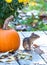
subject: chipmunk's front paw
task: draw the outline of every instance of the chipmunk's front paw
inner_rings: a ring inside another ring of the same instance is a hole
[[[39,45],[35,44],[33,44],[33,47],[36,48],[41,47]]]

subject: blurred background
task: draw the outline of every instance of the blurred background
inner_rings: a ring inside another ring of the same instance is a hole
[[[14,17],[14,20],[9,23],[9,26],[13,28],[18,31],[32,31],[41,30],[39,31],[43,30],[47,30],[47,0],[26,0],[28,1],[24,0],[25,1],[21,0],[9,0],[11,1],[7,0],[0,0],[0,27],[2,27],[5,20],[5,19],[11,15],[15,16]]]

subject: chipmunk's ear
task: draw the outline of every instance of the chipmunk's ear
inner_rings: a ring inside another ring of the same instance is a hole
[[[32,34],[34,34],[33,32]]]
[[[30,37],[32,37],[34,34],[35,33],[31,33]]]
[[[33,35],[34,35],[34,33],[30,34]]]

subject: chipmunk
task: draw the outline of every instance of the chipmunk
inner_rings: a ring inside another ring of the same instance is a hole
[[[30,37],[27,37],[23,39],[23,46],[24,50],[29,51],[27,50],[31,50],[31,46],[35,40],[39,38],[40,36],[34,33],[32,33]]]

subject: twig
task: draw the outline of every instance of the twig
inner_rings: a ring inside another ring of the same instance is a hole
[[[42,57],[43,56],[39,54],[39,56],[43,59],[46,64],[47,64],[47,61]]]
[[[22,36],[25,37],[25,36],[21,31]]]
[[[19,65],[21,65],[19,61],[18,57],[16,57],[16,60]]]
[[[46,36],[47,34],[44,30],[43,32],[45,33]]]
[[[21,65],[17,56],[16,55],[16,60],[19,65]]]

